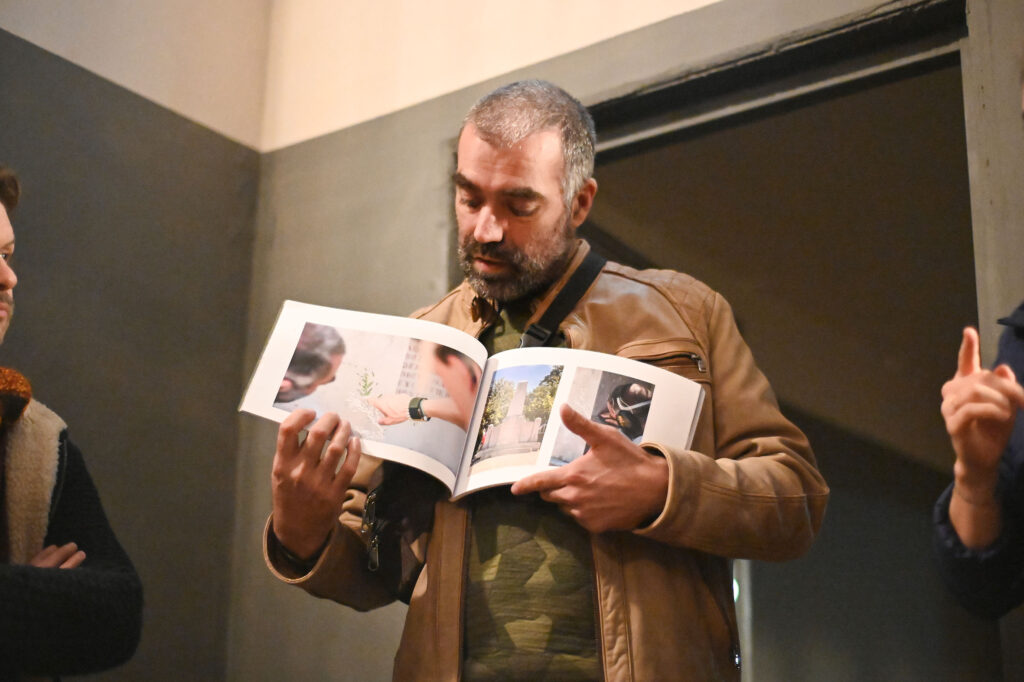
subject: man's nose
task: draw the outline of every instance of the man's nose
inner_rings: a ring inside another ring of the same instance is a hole
[[[10,290],[14,288],[18,280],[16,275],[10,264],[6,260],[0,259],[0,290]]]
[[[477,213],[477,218],[473,234],[475,240],[479,243],[484,243],[501,242],[503,238],[503,229],[493,211],[489,207],[485,206]]]

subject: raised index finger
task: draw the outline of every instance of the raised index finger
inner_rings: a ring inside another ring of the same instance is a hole
[[[958,355],[958,363],[957,376],[967,376],[981,370],[980,361],[980,356],[978,332],[973,327],[966,327],[963,331],[963,338]]]
[[[563,404],[560,410],[560,414],[563,424],[573,433],[579,436],[592,447],[605,435],[607,427],[600,425],[584,416],[567,404]]]

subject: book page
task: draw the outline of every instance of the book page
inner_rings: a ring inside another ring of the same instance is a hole
[[[311,409],[319,416],[332,411],[351,423],[354,433],[361,438],[364,453],[413,466],[431,475],[453,489],[487,352],[474,338],[448,326],[409,318],[371,314],[286,301],[283,305],[239,409],[278,422],[297,409]],[[418,422],[409,418],[409,402],[412,397],[424,398],[424,413],[428,406],[441,416]]]
[[[562,425],[558,410],[565,403],[595,422],[612,426],[634,443],[653,442],[684,448],[691,445],[704,393],[702,385],[662,369],[630,359],[587,351],[568,349],[529,348],[502,352],[488,360],[474,418],[465,455],[470,466],[464,464],[455,487],[456,498],[482,488],[511,483],[531,473],[567,464],[586,453],[589,445]]]

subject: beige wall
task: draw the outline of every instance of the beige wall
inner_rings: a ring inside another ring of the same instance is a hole
[[[215,3],[189,0],[1,0],[0,27],[249,147],[268,152],[368,120],[529,64],[535,63],[709,4],[718,0],[643,0],[626,4],[613,0],[522,0],[510,11],[508,2],[457,0],[431,4],[409,0],[384,0],[372,3],[327,0],[221,0]]]
[[[380,116],[499,75],[600,41],[712,3],[717,0],[647,0],[625,3],[615,0],[522,0],[513,4],[491,0],[448,0],[442,3],[427,3],[416,0],[389,0],[373,3],[345,3],[329,0],[273,3],[262,149],[273,150]]]
[[[265,80],[270,9],[270,0],[106,0],[0,0],[0,27],[144,97],[253,149],[259,142]]]

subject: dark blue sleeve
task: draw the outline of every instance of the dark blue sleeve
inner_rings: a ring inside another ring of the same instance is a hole
[[[1010,440],[1001,462],[997,495],[1003,508],[1003,529],[999,538],[989,547],[973,551],[962,544],[949,520],[949,507],[952,485],[940,496],[933,510],[933,545],[941,575],[953,595],[969,610],[985,617],[997,618],[1024,602],[1024,416],[1018,414]],[[1012,368],[1019,382],[1024,380],[1024,329],[1010,325],[1001,335],[997,363],[1006,363]],[[1017,313],[1024,311],[1023,304]]]
[[[43,675],[47,676],[82,674],[99,671],[124,662],[134,653],[140,636],[142,613],[142,586],[135,569],[111,529],[80,451],[70,442],[64,441],[66,455],[51,512],[45,544],[62,544],[73,541],[87,554],[86,562],[74,569],[41,568],[19,565],[0,565],[0,674]]]

